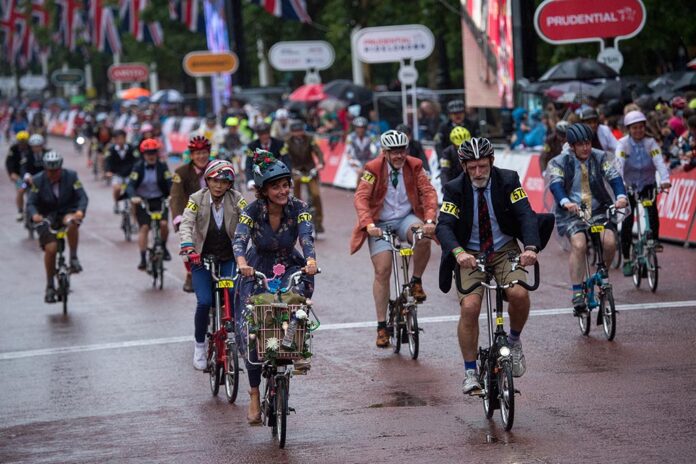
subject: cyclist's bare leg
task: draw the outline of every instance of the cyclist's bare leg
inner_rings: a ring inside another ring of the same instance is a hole
[[[585,267],[585,256],[587,247],[585,233],[576,233],[570,237],[570,243],[571,247],[569,261],[569,271],[571,283],[575,285],[581,284],[583,280]]]
[[[79,229],[78,224],[74,223],[69,223],[71,224],[67,224],[67,239],[70,250],[70,256],[77,256],[77,251],[79,240]],[[66,221],[70,219],[70,218],[66,216]]]
[[[528,318],[530,309],[530,303],[529,294],[527,290],[519,286],[514,286],[514,287],[506,289],[506,293],[509,303],[508,308],[508,312],[510,319],[510,328],[517,332],[521,332]]]
[[[147,242],[149,231],[149,226],[147,225],[142,225],[139,230],[138,237],[138,243],[141,253],[146,251],[147,247]]]
[[[24,196],[25,190],[21,188],[17,190],[16,198],[16,202],[17,210],[19,211],[23,211],[24,209]]]
[[[47,282],[52,283],[54,278],[55,272],[56,259],[57,251],[57,242],[52,242],[45,245],[44,250],[44,262]]]
[[[479,329],[479,317],[482,299],[480,295],[473,293],[466,296],[460,303],[460,317],[457,332],[460,349],[464,360],[470,362],[476,361],[477,357]]]
[[[168,224],[166,220],[162,220],[164,221],[160,221],[160,232],[163,243],[165,243],[166,244],[168,236],[169,231],[168,226]]]
[[[392,261],[392,256],[390,251],[388,252],[382,252],[377,254],[371,258],[373,265],[375,274],[373,286],[373,295],[375,303],[377,322],[382,322],[386,321],[387,309],[390,293],[390,281]]]
[[[615,233],[611,230],[606,230],[602,233],[603,253],[605,265],[609,268],[613,260],[616,249]]]
[[[112,188],[112,194],[115,205],[116,203],[117,205],[121,195],[121,185],[114,185]]]
[[[431,250],[431,240],[423,239],[416,244],[414,251],[414,261],[413,277],[421,278],[423,274],[430,258]],[[411,230],[412,227],[418,227],[424,225],[419,222],[409,226],[408,234],[407,236],[410,243],[413,243],[413,233]]]

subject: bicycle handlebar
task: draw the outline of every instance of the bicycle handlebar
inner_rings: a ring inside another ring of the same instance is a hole
[[[268,286],[268,281],[272,279],[270,279],[262,272],[255,270],[254,277],[257,282],[262,283],[265,289],[270,291],[270,288]],[[297,285],[301,276],[306,275],[306,272],[301,269],[290,275],[288,282],[290,283],[294,282],[294,285]],[[278,290],[282,293],[286,293],[289,289],[289,287],[281,288]],[[318,268],[316,274],[320,274],[322,269]],[[241,275],[239,268],[237,271],[237,276]]]
[[[530,285],[523,281],[519,280],[515,280],[507,284],[501,285],[496,282],[496,286],[485,284],[486,288],[493,289],[500,288],[504,289],[513,287],[515,285],[519,285],[523,288],[529,291],[534,291],[538,289],[540,283],[539,278],[540,269],[538,260],[534,264],[534,284]],[[455,270],[454,274],[454,278],[456,286],[459,292],[465,295],[472,292],[485,283],[481,281],[477,282],[467,289],[462,289],[461,278],[461,272],[457,273]],[[477,267],[471,273],[478,271],[482,272],[487,275],[492,275],[493,273],[490,268],[487,268],[485,264],[485,256],[479,256],[476,261]],[[512,271],[515,271],[519,266],[519,255],[514,256],[509,256],[509,260],[512,264]],[[524,272],[528,272],[526,270],[522,269]]]
[[[80,224],[82,221],[75,219],[70,219],[67,224],[62,226],[57,229],[53,229],[51,226],[51,221],[45,218],[38,222],[33,225],[33,229],[35,230],[44,225],[48,226],[49,233],[56,234],[62,230],[65,230],[67,226],[73,223]]]
[[[393,251],[398,252],[403,249],[408,248],[414,249],[418,241],[422,239],[432,239],[432,237],[424,235],[423,230],[421,226],[414,226],[410,228],[413,233],[413,243],[408,247],[404,247],[402,246],[396,247],[390,238],[398,236],[391,226],[388,226],[384,228],[381,236],[377,237],[377,240],[384,240],[389,244]]]

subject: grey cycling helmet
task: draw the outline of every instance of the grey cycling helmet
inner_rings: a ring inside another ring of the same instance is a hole
[[[366,118],[362,117],[357,117],[353,119],[352,124],[356,128],[360,127],[364,127],[363,128],[368,126],[368,122]]]
[[[567,131],[570,126],[570,122],[563,120],[562,120],[557,123],[556,124],[555,129],[558,134],[565,136]]]
[[[43,156],[43,164],[46,169],[57,169],[62,168],[63,158],[60,154],[53,150],[46,152]]]
[[[45,141],[43,136],[40,134],[35,134],[31,135],[27,143],[31,146],[40,146],[44,145]]]
[[[400,148],[407,148],[409,141],[408,136],[402,132],[394,130],[389,130],[384,133],[380,136],[380,141],[382,148],[386,150],[390,150]]]
[[[458,100],[453,100],[447,103],[447,112],[450,113],[461,113],[465,111],[465,107],[464,102],[463,100],[457,99]]]
[[[589,107],[590,108],[586,108],[581,112],[580,119],[583,121],[593,120],[599,118],[599,115],[596,109]]]
[[[480,137],[475,137],[463,142],[458,149],[458,155],[460,162],[483,159],[494,155],[494,150],[492,145],[488,139]]]
[[[587,141],[591,141],[594,135],[591,128],[587,125],[582,123],[576,123],[569,127],[566,132],[566,138],[569,145],[573,145],[579,142]]]
[[[283,178],[291,178],[291,173],[287,166],[282,162],[276,159],[272,153],[261,149],[256,149],[254,153],[253,180],[257,188],[261,189],[267,184],[275,180]]]

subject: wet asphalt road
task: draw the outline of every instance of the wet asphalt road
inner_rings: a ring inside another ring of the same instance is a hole
[[[298,412],[289,417],[287,449],[278,450],[267,428],[246,425],[247,383],[244,374],[236,406],[211,396],[207,376],[191,368],[194,297],[181,291],[184,269],[176,259],[168,265],[164,291],[153,290],[146,275],[136,270],[137,245],[125,242],[112,212],[109,189],[87,176],[84,157],[72,154],[69,142],[53,138],[52,145],[67,155],[66,166],[78,169],[91,199],[86,220],[81,230],[80,257],[86,271],[74,277],[68,318],[62,317],[59,306],[43,304],[44,277],[40,249],[14,221],[13,187],[4,175],[0,181],[0,236],[5,247],[0,296],[0,463],[145,462],[180,463],[207,462],[342,462],[617,463],[695,463],[696,351],[696,251],[668,244],[660,257],[663,267],[657,295],[635,287],[617,271],[611,273],[617,305],[629,305],[620,311],[615,342],[605,341],[600,327],[593,327],[590,337],[582,337],[568,307],[566,256],[555,241],[541,256],[543,286],[532,296],[533,312],[523,334],[528,371],[517,383],[516,418],[512,432],[503,432],[497,411],[492,420],[485,419],[480,400],[461,396],[463,369],[456,338],[457,303],[453,294],[441,294],[435,285],[440,252],[435,246],[424,284],[429,298],[419,311],[423,329],[419,360],[374,347],[374,312],[371,300],[371,267],[366,249],[349,257],[348,240],[354,220],[351,193],[327,188],[323,189],[328,233],[317,244],[320,274],[314,299],[323,327],[316,333],[314,365],[308,376],[292,378],[290,403]],[[170,250],[176,250],[175,237],[170,237]]]

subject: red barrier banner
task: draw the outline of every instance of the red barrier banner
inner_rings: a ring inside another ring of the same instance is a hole
[[[689,237],[689,228],[692,224],[694,216],[696,212],[696,171],[686,172],[680,169],[671,172],[672,187],[669,193],[660,195],[658,201],[658,209],[660,221],[660,237],[662,238],[682,241],[686,241],[688,237],[692,240],[696,242],[696,231],[692,230]]]

